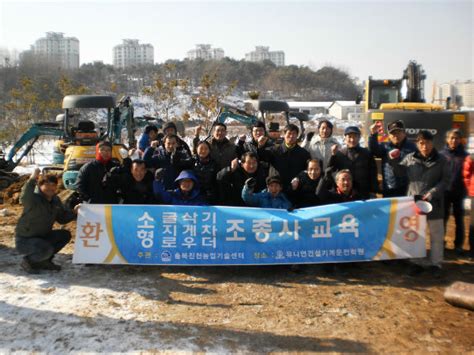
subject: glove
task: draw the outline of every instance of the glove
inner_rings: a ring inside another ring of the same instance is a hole
[[[164,169],[162,168],[158,168],[155,172],[155,180],[159,180],[158,181],[162,180],[164,173]]]
[[[255,187],[257,183],[256,179],[254,178],[250,178],[245,181],[245,184],[249,189],[253,190]]]

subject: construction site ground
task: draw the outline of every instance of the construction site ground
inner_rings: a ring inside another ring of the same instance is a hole
[[[443,297],[444,289],[454,281],[474,282],[474,262],[465,258],[458,258],[451,252],[447,253],[442,277],[438,279],[427,273],[414,277],[407,276],[409,265],[403,261],[339,264],[334,271],[323,265],[308,265],[298,272],[291,271],[289,266],[193,267],[132,266],[124,265],[72,265],[73,241],[55,259],[64,269],[60,272],[43,272],[38,275],[28,275],[18,267],[21,258],[14,249],[14,230],[22,208],[17,205],[0,205],[0,210],[6,208],[6,216],[0,219],[0,352],[20,351],[64,354],[68,352],[216,352],[220,353],[275,352],[420,352],[462,353],[474,351],[474,312],[447,304]],[[448,231],[448,247],[452,243],[453,227],[451,220]],[[74,234],[75,222],[67,226]]]

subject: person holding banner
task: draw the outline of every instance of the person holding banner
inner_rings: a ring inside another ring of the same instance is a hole
[[[183,170],[175,181],[177,188],[172,191],[167,191],[162,183],[163,169],[157,169],[155,176],[155,180],[153,184],[153,190],[157,200],[164,204],[171,205],[195,205],[199,206],[206,205],[205,198],[201,195],[197,178],[191,170]]]
[[[266,208],[290,209],[292,205],[282,191],[283,190],[281,179],[277,176],[270,176],[266,180],[267,189],[257,193],[254,193],[254,189],[257,181],[253,178],[247,179],[242,190],[242,198],[248,206]]]
[[[53,257],[71,240],[71,233],[67,230],[63,229],[53,230],[53,224],[57,222],[65,224],[73,220],[80,206],[80,205],[75,206],[74,211],[67,209],[56,195],[57,194],[58,180],[57,176],[53,174],[48,174],[40,176],[40,169],[36,168],[27,183],[23,186],[20,199],[24,209],[16,227],[15,235],[16,249],[20,254],[25,255],[20,265],[27,272],[33,274],[37,274],[42,270],[50,270],[59,271],[62,267],[52,262]]]
[[[432,206],[432,211],[427,214],[427,221],[430,234],[430,251],[429,268],[435,277],[440,277],[444,250],[444,237],[445,233],[444,224],[444,195],[446,188],[450,182],[449,167],[446,158],[435,149],[433,143],[433,136],[428,130],[421,130],[416,137],[417,151],[407,155],[401,160],[398,154],[392,154],[392,158],[391,163],[397,176],[407,175],[409,182],[407,196],[414,196],[416,200],[420,199],[429,202]],[[421,265],[415,264],[409,274],[414,275],[424,272],[425,268]]]

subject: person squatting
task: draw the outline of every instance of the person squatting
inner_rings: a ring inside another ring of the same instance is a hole
[[[263,123],[258,121],[252,128],[250,141],[241,135],[235,144],[227,136],[227,126],[216,122],[209,139],[200,140],[200,127],[196,128],[192,151],[183,139],[177,135],[176,126],[167,124],[161,135],[155,126],[147,127],[139,141],[137,159],[125,158],[120,166],[112,160],[112,145],[105,141],[97,144],[95,160],[86,164],[80,169],[76,185],[81,200],[88,203],[107,204],[147,204],[248,206],[291,210],[298,208],[371,199],[381,192],[384,197],[411,196],[428,201],[433,205],[433,211],[427,215],[431,238],[431,253],[427,266],[413,265],[410,273],[414,275],[429,270],[439,276],[443,259],[445,224],[449,211],[448,199],[455,207],[456,225],[461,224],[459,200],[467,194],[464,182],[468,183],[470,176],[466,176],[463,164],[471,161],[457,138],[462,133],[456,130],[448,131],[446,148],[439,153],[433,146],[433,136],[427,131],[419,131],[414,143],[408,142],[403,121],[392,122],[387,126],[389,142],[379,143],[377,123],[371,126],[367,148],[360,146],[361,130],[352,125],[345,129],[342,145],[333,135],[333,124],[328,120],[319,120],[318,131],[307,135],[304,141],[298,142],[299,128],[292,123],[283,128],[283,136],[270,138]],[[48,176],[38,179],[39,173],[35,173],[25,186],[22,195],[24,210],[16,231],[17,250],[25,255],[21,266],[30,273],[42,269],[56,269],[51,258],[70,240],[70,234],[52,230],[52,222],[67,223],[75,214],[61,205],[55,194],[54,181]],[[382,159],[382,188],[379,192],[375,157]],[[34,233],[28,227],[35,219],[41,219],[45,227]],[[465,227],[461,225],[456,228],[456,248],[460,248],[460,235]],[[48,208],[34,207],[33,198]],[[470,253],[474,250],[471,238]],[[51,192],[44,188],[51,185]]]

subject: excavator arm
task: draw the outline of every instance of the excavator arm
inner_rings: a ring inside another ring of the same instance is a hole
[[[59,123],[47,122],[36,123],[31,126],[15,143],[4,159],[0,159],[0,169],[7,171],[12,171],[19,163],[31,150],[38,139],[42,136],[48,136],[61,137],[65,134]]]

